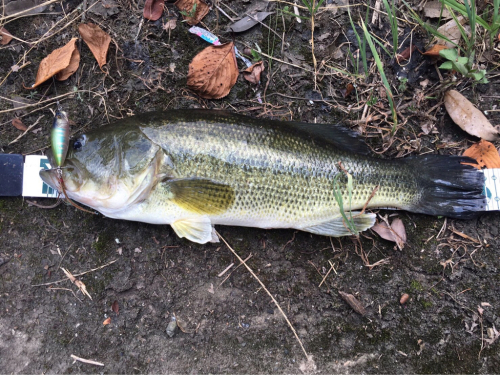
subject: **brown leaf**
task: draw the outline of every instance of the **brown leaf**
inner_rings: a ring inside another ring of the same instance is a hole
[[[425,4],[424,9],[424,13],[426,17],[433,18],[438,18],[447,19],[452,18],[451,14],[450,13],[443,4],[439,1],[430,1]]]
[[[210,8],[206,3],[200,0],[178,0],[174,3],[181,12],[180,12],[188,24],[192,26],[198,24],[206,15],[209,12]]]
[[[12,34],[9,33],[5,28],[1,27],[0,28],[0,45],[7,45],[12,39]]]
[[[53,76],[67,68],[70,64],[73,54],[73,53],[76,48],[75,41],[76,43],[77,38],[72,38],[66,45],[60,48],[55,50],[41,61],[38,70],[35,82],[31,88],[35,88]]]
[[[436,43],[447,46],[448,48],[452,48],[456,47],[456,44],[459,44],[461,37],[461,32],[459,27],[454,18],[450,20],[436,30],[439,32],[439,33],[449,39],[453,44],[441,38],[437,37],[434,39],[438,41]],[[460,16],[456,18],[462,26],[465,24],[467,20],[464,17]],[[466,34],[471,34],[467,27],[464,27]]]
[[[114,311],[118,316],[119,314],[119,305],[117,301],[115,300],[112,304],[112,311]]]
[[[163,29],[167,31],[170,30],[174,30],[176,28],[177,18],[171,18],[163,25]]]
[[[448,49],[448,47],[444,45],[440,44],[435,44],[435,45],[430,48],[430,49],[423,53],[423,55],[427,56],[438,57],[440,56],[438,52],[444,49]]]
[[[109,317],[103,321],[103,325],[107,325],[111,323],[111,317]]]
[[[144,7],[143,16],[147,19],[154,21],[158,20],[162,15],[164,8],[164,0],[146,0]]]
[[[347,97],[353,92],[354,88],[353,84],[349,83],[348,83],[345,89],[341,89],[340,91],[345,99]]]
[[[27,128],[19,118],[14,118],[12,121],[13,126],[17,128],[18,130],[25,131],[27,130]]]
[[[246,80],[252,83],[257,84],[260,82],[260,76],[262,72],[265,68],[263,64],[263,60],[258,62],[252,65],[243,71],[243,75]]]
[[[400,63],[404,61],[409,60],[410,57],[413,53],[417,47],[415,45],[411,45],[399,54],[396,55],[396,59],[398,63]]]
[[[364,307],[360,301],[355,298],[352,294],[345,293],[341,291],[339,291],[340,296],[348,303],[351,308],[359,314],[364,316],[366,313],[366,311]]]
[[[463,153],[463,156],[467,156],[476,160],[478,164],[470,164],[479,169],[486,168],[490,169],[495,168],[500,168],[500,157],[499,153],[493,144],[485,140],[481,140],[481,141],[473,145]]]
[[[93,54],[96,59],[100,67],[102,70],[102,66],[106,64],[106,58],[109,46],[111,39],[110,35],[104,31],[97,25],[90,23],[85,24],[80,24],[78,28],[81,35],[83,39]]]
[[[477,137],[490,141],[495,141],[500,138],[498,130],[493,127],[489,121],[480,110],[475,107],[471,102],[456,90],[449,90],[445,95],[444,102],[447,112],[455,123],[468,133]]]
[[[389,227],[386,222],[382,222],[378,223],[371,228],[374,231],[382,238],[392,242],[395,242],[399,249],[401,250],[406,242],[406,234],[404,226],[402,222],[399,218],[395,218]]]
[[[218,99],[227,96],[237,80],[239,74],[234,49],[234,43],[230,42],[219,46],[209,46],[195,56],[189,67],[189,71],[187,79],[187,85],[202,97],[208,99]]]
[[[75,48],[71,57],[71,59],[69,65],[64,69],[55,75],[55,79],[59,81],[63,81],[70,77],[72,74],[76,72],[79,66],[80,60],[80,53],[78,49],[79,48]]]

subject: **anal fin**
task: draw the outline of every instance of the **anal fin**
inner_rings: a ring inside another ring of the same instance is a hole
[[[309,227],[301,228],[301,230],[320,235],[335,237],[338,237],[352,235],[366,230],[372,227],[375,223],[376,215],[372,213],[366,213],[360,214],[360,212],[352,212],[352,222],[354,227],[355,233],[349,229],[348,223],[345,222],[342,216],[339,216],[330,221]]]
[[[172,227],[176,233],[180,238],[185,238],[189,240],[200,244],[204,244],[208,242],[219,242],[218,237],[215,232],[215,230],[209,218],[205,216],[200,216],[200,217],[181,219],[176,221],[171,224]]]

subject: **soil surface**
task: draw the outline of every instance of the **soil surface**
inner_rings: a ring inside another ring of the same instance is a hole
[[[197,245],[177,237],[170,227],[120,221],[86,213],[65,204],[49,210],[32,206],[23,198],[0,198],[0,373],[314,373],[492,373],[500,371],[500,340],[490,343],[494,328],[500,329],[500,213],[485,213],[475,220],[461,221],[393,211],[380,211],[381,215],[399,215],[406,228],[408,241],[401,251],[369,230],[358,239],[331,239],[291,230],[265,230],[235,227],[217,227],[223,237],[246,262],[281,306],[311,358],[309,362],[289,326],[267,293],[224,244]],[[315,88],[310,40],[312,23],[282,13],[285,3],[269,2],[267,10],[275,12],[263,22],[275,32],[261,25],[234,36],[225,32],[230,21],[214,7],[199,26],[209,28],[225,42],[234,39],[239,50],[260,47],[266,68],[260,87],[239,78],[228,97],[221,100],[202,100],[185,86],[189,62],[209,44],[190,32],[173,3],[166,3],[164,15],[156,22],[142,19],[143,1],[107,0],[99,3],[89,0],[85,21],[97,24],[113,37],[104,72],[100,70],[88,47],[79,39],[80,69],[63,83],[50,80],[33,90],[25,89],[33,84],[40,60],[78,35],[80,1],[71,0],[53,4],[41,14],[17,19],[4,26],[19,39],[0,49],[0,152],[42,154],[48,146],[55,95],[65,95],[60,102],[73,121],[72,135],[103,126],[117,119],[146,111],[179,108],[221,108],[253,116],[312,122],[342,122],[359,131],[384,158],[429,153],[458,154],[475,140],[453,124],[442,106],[442,91],[422,97],[422,80],[437,87],[440,81],[434,62],[416,52],[404,70],[387,55],[383,57],[388,78],[400,103],[414,102],[401,111],[400,127],[391,142],[388,123],[359,121],[368,100],[370,114],[390,113],[380,79],[372,60],[368,79],[357,78],[323,66],[336,66],[354,73],[347,49],[355,56],[358,45],[344,8],[318,12],[315,24],[315,51],[320,73]],[[456,86],[482,110],[492,110],[498,103],[499,80],[493,71],[490,85],[475,85],[459,77]],[[242,14],[266,1],[220,1],[219,6],[232,17]],[[39,122],[16,143],[9,144],[22,133],[10,124],[16,115],[28,126]],[[353,310],[338,292],[351,293],[365,309],[364,316]],[[384,39],[392,41],[386,18],[370,30]],[[37,106],[10,112],[13,97],[33,103],[49,100]],[[91,299],[64,277],[64,267],[84,283]],[[401,50],[409,46],[412,27],[400,22]],[[411,37],[422,52],[430,38],[417,28]],[[72,360],[71,355],[104,363],[104,368]],[[165,30],[162,26],[175,17],[179,18],[175,30]],[[365,6],[353,11],[354,22],[365,16]],[[348,83],[356,83],[355,91],[345,98],[343,92]],[[492,112],[491,122],[499,124],[499,116]],[[409,298],[403,305],[399,301],[405,292]],[[47,206],[53,200],[37,200]],[[326,0],[325,5],[344,4]]]

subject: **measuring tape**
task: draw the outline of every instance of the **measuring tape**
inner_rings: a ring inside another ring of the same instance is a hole
[[[39,176],[40,169],[50,169],[51,165],[47,157],[39,155],[29,155],[24,157],[17,154],[0,154],[0,196],[17,196],[32,197],[57,198],[58,194],[55,190],[43,182]],[[487,206],[485,211],[500,211],[500,169],[485,169],[483,171],[485,178],[485,193],[487,200]]]

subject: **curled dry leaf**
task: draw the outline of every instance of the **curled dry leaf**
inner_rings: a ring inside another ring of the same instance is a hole
[[[109,46],[111,39],[110,35],[104,31],[97,25],[90,23],[85,24],[80,24],[78,28],[81,35],[83,39],[93,54],[96,59],[98,63],[100,68],[106,64],[106,58]]]
[[[77,47],[73,51],[70,61],[69,65],[64,69],[55,75],[55,79],[59,81],[63,81],[70,77],[72,74],[76,72],[79,66],[80,60],[80,53]]]
[[[436,38],[438,44],[444,45],[450,48],[456,47],[458,45],[461,38],[461,32],[459,27],[455,20],[456,19],[452,19],[437,29],[439,33],[447,38],[450,42],[441,38]],[[466,21],[465,17],[459,16],[457,19],[461,25],[464,25]],[[466,33],[470,34],[469,28],[467,26],[463,26]]]
[[[449,90],[445,95],[444,100],[445,106],[448,113],[454,122],[461,128],[468,133],[477,137],[490,141],[497,141],[500,137],[498,128],[493,127],[489,121],[480,110],[475,107],[471,102],[456,90]]]
[[[174,5],[176,5],[182,15],[184,19],[189,25],[193,26],[199,23],[206,15],[209,12],[210,8],[206,3],[200,0],[177,0]]]
[[[53,76],[63,71],[68,68],[74,55],[73,53],[77,46],[75,45],[77,38],[73,38],[64,46],[60,48],[55,50],[41,61],[38,70],[35,82],[31,88],[35,88]],[[79,59],[79,53],[78,56]]]
[[[228,31],[231,32],[237,32],[235,33],[243,32],[250,29],[252,27],[261,22],[267,17],[275,12],[258,12],[254,14],[246,16],[240,20],[228,26]]]
[[[239,74],[234,49],[234,43],[230,42],[219,46],[209,46],[195,56],[189,67],[189,71],[187,79],[187,85],[202,97],[208,99],[218,99],[227,96],[237,80]]]
[[[162,15],[164,8],[164,0],[146,0],[144,7],[143,16],[147,19],[154,21],[158,20]]]
[[[103,321],[103,325],[107,325],[111,323],[111,317],[109,317]]]
[[[169,30],[174,30],[176,28],[177,18],[171,18],[163,25],[163,29],[168,31]]]
[[[13,126],[17,128],[18,130],[25,131],[27,130],[27,128],[19,118],[14,118],[12,121]]]
[[[1,27],[0,28],[0,45],[6,45],[12,40],[12,36],[5,28]]]
[[[254,84],[258,84],[260,81],[260,76],[262,72],[263,72],[265,68],[263,62],[264,61],[259,61],[246,69],[242,72],[245,79],[250,82]]]
[[[112,311],[114,311],[118,316],[119,314],[119,305],[117,301],[115,300],[112,304]]]
[[[485,140],[481,140],[481,141],[473,145],[463,153],[463,156],[467,156],[477,161],[477,164],[469,164],[479,169],[486,168],[491,169],[496,168],[500,168],[500,156],[498,151],[493,144]]]
[[[362,303],[351,294],[346,293],[341,291],[339,291],[340,296],[349,304],[351,308],[359,314],[364,316],[366,313],[366,311]]]
[[[381,236],[382,238],[395,243],[401,251],[407,239],[406,234],[405,228],[403,223],[400,218],[395,218],[389,227],[386,222],[381,222],[375,225],[371,229]]]
[[[451,14],[450,13],[444,5],[439,1],[430,1],[425,4],[424,9],[424,13],[426,17],[433,18],[438,18],[447,19],[452,18]]]
[[[422,54],[426,56],[438,57],[440,56],[439,51],[443,50],[444,49],[448,49],[448,47],[444,45],[440,44],[436,44],[427,51]]]

